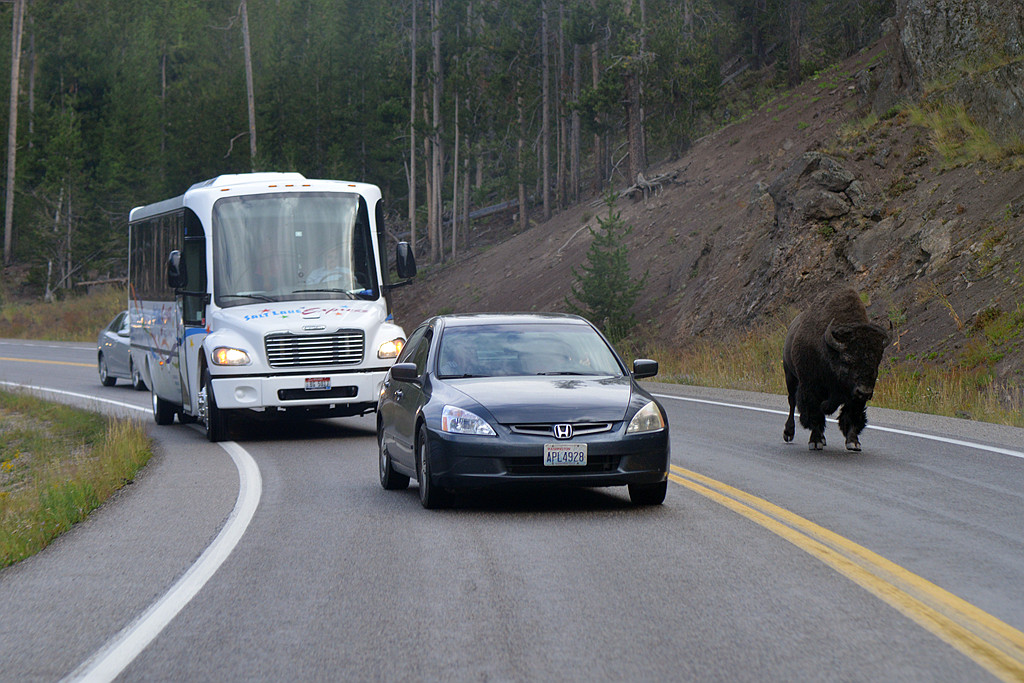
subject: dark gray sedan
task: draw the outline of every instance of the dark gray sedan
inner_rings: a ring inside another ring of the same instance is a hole
[[[627,486],[632,503],[642,505],[659,505],[665,499],[669,466],[669,431],[663,408],[635,380],[656,375],[659,366],[654,360],[635,360],[630,372],[602,334],[582,317],[554,314],[476,314],[440,316],[425,321],[413,332],[382,386],[377,415],[380,482],[385,489],[405,489],[412,477],[418,481],[420,502],[427,508],[444,506],[456,490],[509,484],[599,486]]]
[[[135,390],[143,390],[147,388],[145,383],[131,359],[130,352],[130,323],[127,311],[122,311],[105,327],[99,333],[97,343],[97,365],[101,383],[105,386],[114,386],[118,378],[129,380]]]

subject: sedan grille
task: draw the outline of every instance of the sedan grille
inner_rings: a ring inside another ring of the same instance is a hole
[[[550,437],[555,437],[555,429],[556,423],[532,423],[528,424],[514,424],[509,426],[513,433],[537,436]],[[610,431],[614,423],[606,422],[591,423],[571,423],[572,433],[570,438],[580,437]]]
[[[265,346],[269,365],[276,367],[296,367],[355,364],[363,361],[365,340],[363,330],[342,330],[332,334],[305,335],[285,334],[268,335],[265,339]]]
[[[617,455],[594,455],[589,457],[587,465],[570,467],[552,467],[543,465],[543,457],[508,458],[503,461],[507,473],[512,476],[571,476],[581,474],[596,474],[617,472],[620,468],[621,456]]]

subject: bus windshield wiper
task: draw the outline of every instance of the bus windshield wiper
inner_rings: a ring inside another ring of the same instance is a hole
[[[267,302],[276,302],[277,300],[269,296],[263,294],[248,292],[250,293],[219,294],[218,297],[225,298],[248,298],[255,299]]]
[[[293,290],[292,293],[326,292],[331,293],[344,294],[347,298],[352,299],[356,298],[350,291],[338,288],[311,288],[307,289],[301,289]]]

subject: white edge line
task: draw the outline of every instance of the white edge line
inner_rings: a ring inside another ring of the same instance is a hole
[[[135,620],[123,629],[102,648],[68,677],[65,681],[112,681],[144,650],[205,585],[236,547],[251,521],[260,502],[262,483],[260,471],[249,453],[235,442],[220,442],[220,446],[229,453],[239,472],[240,490],[235,506],[221,531],[198,559],[162,598],[152,605]]]
[[[70,681],[106,682],[114,679],[144,650],[205,585],[236,547],[249,525],[260,502],[262,491],[262,480],[259,468],[249,453],[235,442],[220,442],[220,446],[230,455],[239,473],[239,491],[234,508],[218,535],[166,594],[112,638],[99,650],[63,680]],[[0,385],[71,397],[86,399],[149,413],[148,408],[74,392],[0,381]]]
[[[867,429],[913,437],[990,452],[1013,457],[1024,459],[1024,452],[957,439],[927,434],[906,430],[879,426],[867,425]],[[767,413],[788,416],[788,411],[756,407],[710,400],[662,394],[651,394],[657,398],[669,399]],[[830,418],[829,421],[836,422],[836,420]]]

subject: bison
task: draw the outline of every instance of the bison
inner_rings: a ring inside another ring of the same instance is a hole
[[[799,314],[789,327],[783,350],[783,365],[789,400],[789,415],[782,435],[787,443],[793,440],[795,431],[794,410],[799,406],[801,426],[810,430],[809,449],[820,450],[826,445],[824,434],[826,417],[842,406],[838,422],[846,440],[846,449],[860,451],[859,434],[866,425],[866,402],[872,397],[879,365],[889,338],[889,331],[869,321],[866,310],[857,292],[848,289],[822,295],[811,309]]]

